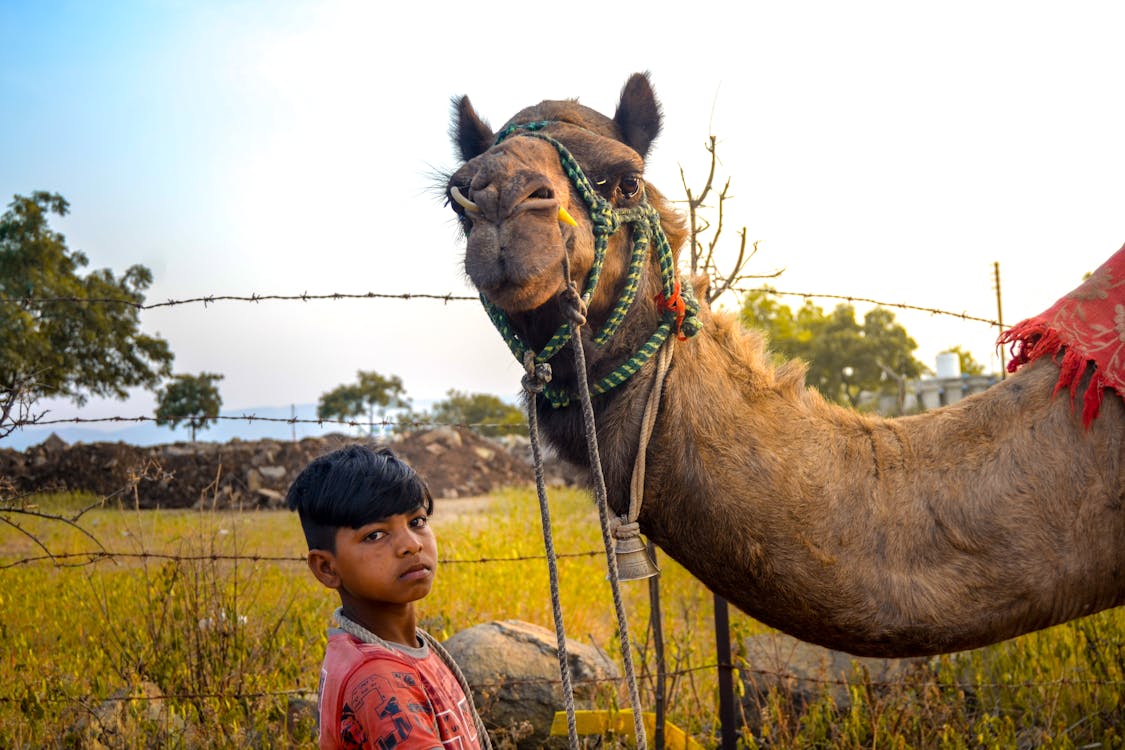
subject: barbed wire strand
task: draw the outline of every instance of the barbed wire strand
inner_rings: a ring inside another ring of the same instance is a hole
[[[292,425],[342,426],[359,428],[392,427],[414,429],[426,429],[440,427],[458,427],[476,430],[508,428],[513,425],[501,425],[494,422],[438,422],[386,419],[369,421],[325,418],[267,417],[254,414],[240,415],[201,415],[196,418],[200,421],[236,421],[277,423]],[[76,417],[50,420],[17,420],[13,423],[18,427],[41,426],[62,424],[123,423],[141,423],[166,421],[154,416],[142,415],[133,417],[116,416],[93,418]]]
[[[777,290],[767,287],[759,288],[738,288],[733,290],[742,293],[765,293],[784,296],[797,296],[807,298],[818,298],[842,300],[850,303],[855,302],[869,303],[881,307],[895,308],[957,318],[967,321],[984,323],[993,327],[1002,327],[997,320],[970,315],[964,312],[960,313],[905,303],[890,303],[873,299],[851,295],[797,292]]]
[[[306,292],[301,294],[208,295],[179,299],[169,299],[162,302],[146,303],[124,298],[40,297],[0,297],[0,304],[13,304],[25,306],[60,303],[75,304],[117,304],[144,310],[193,304],[209,305],[218,302],[243,302],[258,303],[266,301],[288,301],[385,300],[411,301],[416,300],[434,300],[447,304],[451,302],[472,301],[479,302],[479,296],[435,293],[340,293],[310,294]],[[884,307],[924,312],[934,315],[948,316],[968,321],[980,322],[996,327],[1001,326],[997,320],[970,315],[964,312],[955,312],[898,302],[888,302],[860,296],[826,293],[779,290],[768,287],[750,288],[736,287],[730,290],[740,294],[753,293],[765,293],[774,295],[843,300],[849,302],[862,302]]]
[[[46,554],[25,557],[0,564],[0,570],[50,561],[56,567],[84,567],[106,561],[115,561],[119,559],[160,560],[183,562],[204,562],[237,561],[291,563],[306,564],[306,557],[250,554],[227,554],[217,553],[193,555],[176,555],[168,553],[144,552],[87,551],[81,552]],[[446,565],[523,562],[544,560],[546,555],[514,555],[516,556],[465,558],[441,558],[438,563]],[[599,556],[604,552],[588,551],[556,554],[560,558],[578,558]],[[0,513],[7,509],[0,508]]]
[[[281,697],[299,696],[312,698],[316,694],[313,688],[295,688],[279,691],[178,693],[150,695],[72,696],[35,696],[40,701],[46,703],[138,702],[172,700],[233,699]],[[1065,678],[1051,680],[1011,682],[967,682],[935,683],[936,687],[947,690],[1016,689],[1074,687],[1114,687],[1125,686],[1125,681]],[[854,687],[858,682],[841,678],[830,678],[802,675],[786,670],[771,670],[736,667],[739,674],[771,679],[781,683],[792,681],[826,687]],[[475,686],[486,691],[509,687],[540,685],[558,686],[562,679],[548,678],[517,679],[506,678],[498,681],[480,683]],[[666,677],[678,677],[717,669],[721,665],[714,663],[665,671]],[[573,683],[585,685],[617,684],[624,682],[624,676],[576,678]],[[859,684],[878,689],[889,689],[910,684],[911,680],[883,681],[863,679]],[[28,694],[12,696],[0,696],[0,703],[20,703],[28,700]]]
[[[454,301],[479,301],[479,297],[466,295],[423,293],[400,293],[396,294],[368,292],[364,293],[288,294],[207,295],[181,299],[169,299],[162,302],[146,303],[126,298],[102,297],[91,298],[70,296],[48,297],[0,297],[0,304],[41,305],[58,303],[77,304],[117,304],[144,310],[192,304],[207,305],[223,301],[260,303],[266,301],[297,301],[381,299],[394,300],[434,300],[446,303]]]

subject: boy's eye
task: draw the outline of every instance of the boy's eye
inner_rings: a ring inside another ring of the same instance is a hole
[[[380,529],[376,529],[371,532],[365,536],[365,540],[376,541],[386,535],[386,531]]]
[[[411,525],[417,528],[421,528],[427,526],[429,518],[427,515],[420,515],[411,520]]]

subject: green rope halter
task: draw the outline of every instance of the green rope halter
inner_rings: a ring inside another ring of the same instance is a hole
[[[590,387],[591,393],[599,396],[627,381],[658,351],[675,326],[683,339],[692,336],[702,328],[697,316],[699,307],[690,285],[685,282],[678,290],[672,249],[661,226],[659,212],[646,200],[631,209],[616,209],[598,193],[572,154],[561,142],[540,131],[554,121],[537,121],[510,125],[496,137],[496,144],[515,134],[538,138],[551,144],[558,151],[561,166],[588,207],[595,242],[594,259],[581,296],[584,306],[589,304],[601,275],[610,237],[624,224],[633,224],[633,249],[624,288],[605,323],[592,339],[595,346],[603,346],[616,333],[635,300],[644,266],[651,248],[655,244],[661,274],[664,300],[672,300],[678,292],[684,300],[686,311],[681,322],[675,310],[666,307],[660,324],[649,339],[632,357]],[[491,320],[518,361],[525,362],[530,349],[512,327],[506,314],[481,294],[481,301]],[[572,338],[576,329],[571,321],[563,323],[544,347],[532,357],[536,364],[542,364],[554,357]],[[570,394],[560,389],[547,388],[543,394],[554,408],[562,408],[570,404]]]

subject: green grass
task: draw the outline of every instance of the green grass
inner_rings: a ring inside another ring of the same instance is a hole
[[[6,513],[0,534],[0,748],[75,747],[92,733],[80,727],[102,717],[102,741],[113,747],[313,747],[311,719],[287,720],[290,701],[313,693],[334,598],[315,583],[302,562],[304,546],[297,519],[287,512],[137,511],[99,508],[85,512],[74,524],[32,515]],[[848,686],[850,708],[839,708],[828,693],[807,706],[791,706],[784,694],[770,693],[752,710],[760,719],[741,732],[743,748],[903,748],[1124,747],[1120,698],[1125,691],[1125,614],[1119,609],[984,649],[935,659],[929,667],[891,685],[878,685],[858,671]],[[440,638],[490,619],[523,619],[554,630],[537,503],[531,491],[509,491],[494,498],[487,513],[452,514],[441,500],[433,521],[443,562],[433,594],[419,605],[424,625]],[[710,748],[717,745],[717,692],[711,594],[676,564],[662,556],[661,592],[670,690],[668,718]],[[552,492],[554,539],[560,558],[561,598],[568,638],[596,645],[620,662],[620,646],[603,558],[579,554],[601,548],[597,515],[587,494],[571,491]],[[622,583],[639,672],[652,670],[647,585]],[[72,517],[96,498],[65,495],[33,498],[39,513]],[[766,629],[732,610],[734,641]],[[166,700],[134,700],[145,683],[156,687]],[[646,709],[653,706],[648,677],[640,681]],[[614,702],[629,706],[623,689]],[[740,662],[743,671],[762,666]]]

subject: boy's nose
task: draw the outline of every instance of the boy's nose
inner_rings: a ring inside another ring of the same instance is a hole
[[[404,539],[402,546],[402,554],[419,554],[423,548],[423,544],[420,538],[412,533],[408,533]]]

